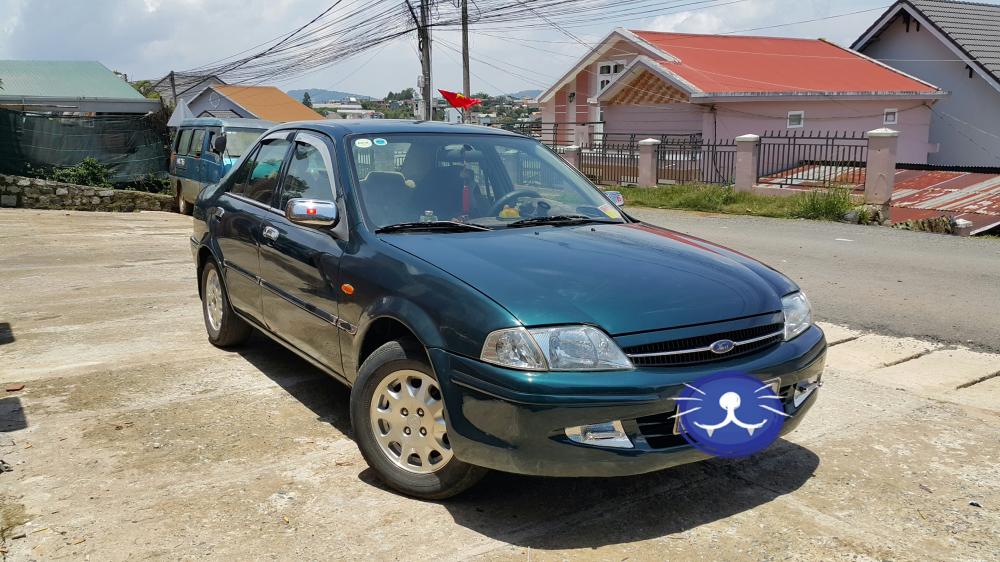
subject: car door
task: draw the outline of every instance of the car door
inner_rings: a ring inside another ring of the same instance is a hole
[[[330,229],[297,225],[286,219],[282,211],[289,200],[297,198],[336,201],[337,189],[330,141],[313,132],[300,132],[296,135],[275,205],[278,212],[267,216],[260,248],[262,297],[264,316],[268,328],[294,346],[336,372],[342,372],[338,327],[338,304],[340,291],[339,270],[343,241],[336,238]]]
[[[271,204],[280,176],[280,172],[291,145],[287,131],[269,136],[261,140],[253,151],[243,162],[224,187],[226,191],[217,200],[216,207],[210,209],[212,227],[220,249],[228,294],[233,307],[249,318],[263,324],[260,287],[260,268],[259,247],[264,228],[277,213]]]

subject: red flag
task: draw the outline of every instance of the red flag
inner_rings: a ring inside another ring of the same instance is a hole
[[[452,92],[439,89],[438,90],[441,94],[452,107],[463,110],[467,109],[472,106],[483,103],[481,99],[467,97],[460,93]]]

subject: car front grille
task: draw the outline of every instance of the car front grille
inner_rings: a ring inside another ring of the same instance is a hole
[[[636,367],[672,367],[726,360],[760,351],[778,343],[783,339],[783,323],[774,323],[766,325],[725,332],[627,347],[623,349]],[[710,350],[710,345],[721,340],[730,340],[734,344],[732,350],[726,353],[718,354]]]

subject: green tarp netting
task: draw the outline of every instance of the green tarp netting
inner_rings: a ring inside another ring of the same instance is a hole
[[[40,170],[56,167],[68,167],[78,165],[85,157],[93,157],[110,169],[112,181],[117,183],[133,181],[145,175],[165,172],[167,168],[169,138],[163,116],[159,114],[98,116],[91,117],[73,116],[58,116],[0,109],[0,173],[20,175],[37,175]]]

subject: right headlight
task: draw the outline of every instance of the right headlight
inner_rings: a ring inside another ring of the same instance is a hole
[[[632,363],[609,336],[597,328],[584,325],[572,325],[555,327],[528,329],[521,327],[498,330],[487,336],[481,354],[481,360],[504,367],[534,371],[596,371],[633,369]]]
[[[785,319],[784,324],[784,340],[787,341],[796,337],[806,330],[812,323],[811,306],[807,298],[802,291],[782,297],[782,307]]]

